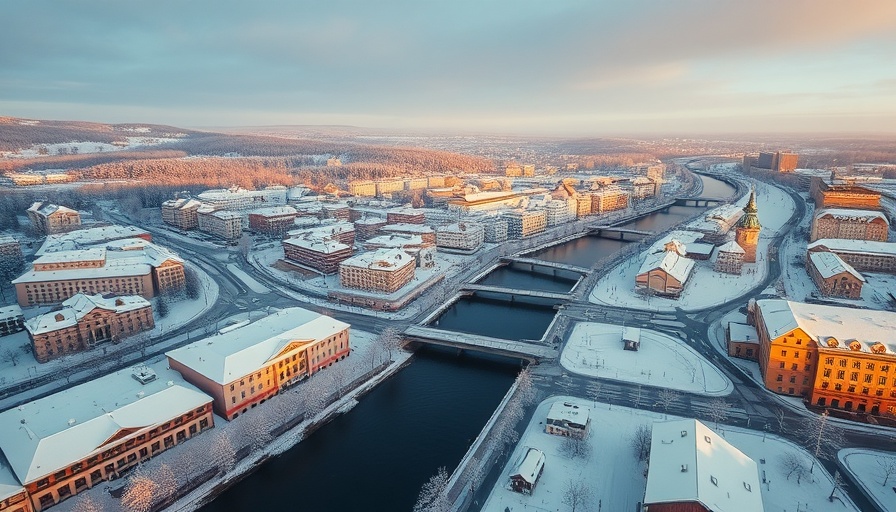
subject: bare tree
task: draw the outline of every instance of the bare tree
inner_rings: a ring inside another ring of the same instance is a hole
[[[388,327],[382,330],[376,339],[376,343],[380,345],[386,352],[390,361],[393,361],[393,352],[398,350],[401,346],[401,332],[392,327]]]
[[[301,391],[304,395],[305,409],[307,418],[313,417],[324,410],[329,403],[332,393],[329,376],[318,372],[302,385]]]
[[[177,477],[171,467],[171,466],[165,463],[161,463],[153,473],[153,480],[158,484],[157,495],[157,501],[162,502],[172,497],[177,492],[178,486]]]
[[[707,403],[707,413],[709,417],[715,424],[717,429],[719,428],[719,424],[727,419],[728,419],[731,408],[731,404],[721,398],[714,398]]]
[[[592,493],[590,489],[583,480],[569,480],[563,490],[561,498],[562,503],[570,507],[571,512],[575,512],[578,510],[583,510],[592,500]]]
[[[817,462],[820,457],[831,457],[835,456],[838,449],[845,441],[842,431],[836,428],[831,428],[828,419],[828,411],[826,410],[820,415],[804,420],[799,431],[800,436],[813,455],[813,460],[810,469],[810,473],[812,473]]]
[[[587,391],[588,397],[592,399],[595,405],[596,406],[602,391],[602,383],[599,381],[591,381],[587,386]]]
[[[570,436],[564,438],[559,450],[561,454],[571,459],[579,458],[584,459],[588,459],[591,453],[591,445],[586,436],[586,437],[581,438]]]
[[[648,459],[650,451],[652,435],[651,429],[645,424],[640,424],[634,431],[630,440],[630,444],[638,458],[639,461],[645,461]]]
[[[155,499],[158,488],[158,484],[153,480],[138,470],[130,477],[126,488],[121,497],[121,504],[124,509],[129,512],[149,512]]]
[[[786,432],[786,411],[782,408],[775,411],[775,416],[778,424],[779,432]]]
[[[802,477],[804,477],[807,471],[803,463],[803,459],[796,453],[792,451],[787,451],[779,460],[780,467],[785,475],[787,480],[789,480],[791,476],[795,476],[798,485],[799,485]]]
[[[657,403],[659,405],[663,408],[665,414],[667,414],[669,408],[677,402],[680,398],[680,394],[674,390],[668,389],[662,389],[659,394],[659,399]]]
[[[226,430],[217,430],[212,435],[208,455],[210,463],[221,472],[225,473],[231,470],[235,463],[236,451],[230,438]]]
[[[271,419],[267,413],[267,407],[265,408],[257,408],[246,413],[238,420],[241,432],[243,438],[247,440],[252,450],[257,450],[268,444],[272,440],[271,429]],[[272,406],[269,403],[268,407]]]
[[[10,348],[5,349],[0,356],[0,360],[7,362],[12,363],[13,366],[16,366],[18,361],[19,361],[20,355],[18,352]]]
[[[469,483],[471,492],[475,492],[485,474],[485,472],[481,462],[477,457],[471,457],[467,463],[464,472],[464,477]]]
[[[413,512],[449,512],[452,507],[447,497],[447,486],[449,476],[445,467],[440,467],[435,475],[432,476],[422,487],[418,499],[413,508]]]
[[[879,457],[875,460],[880,467],[880,472],[884,477],[882,484],[882,486],[886,486],[888,481],[890,477],[896,474],[896,458],[889,456],[885,456],[883,457]]]
[[[88,494],[81,494],[77,499],[72,509],[73,512],[100,512],[103,510],[101,505]]]
[[[193,300],[199,298],[201,291],[201,283],[197,273],[196,273],[195,269],[185,266],[184,271],[184,290],[188,299]]]
[[[536,400],[536,391],[533,385],[531,371],[528,367],[524,367],[519,373],[516,379],[518,395],[523,405],[530,405]]]

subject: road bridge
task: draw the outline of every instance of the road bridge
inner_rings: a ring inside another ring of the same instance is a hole
[[[513,298],[514,296],[529,297],[536,297],[566,301],[572,297],[569,293],[562,293],[539,290],[519,289],[488,285],[470,284],[463,284],[462,289],[468,291],[477,291],[498,293],[509,295]]]
[[[599,237],[620,240],[626,240],[626,235],[629,235],[627,240],[639,241],[654,235],[654,232],[648,231],[625,228],[614,227],[603,225],[599,225],[595,226],[589,227],[591,233]]]
[[[714,207],[726,204],[730,201],[720,198],[703,197],[693,198],[687,198],[683,197],[681,198],[677,198],[674,203],[675,206],[696,207]]]
[[[534,343],[496,338],[466,333],[448,331],[421,326],[410,326],[404,332],[405,336],[420,342],[452,347],[462,350],[471,350],[515,358],[533,360],[556,359],[559,351],[551,347]]]
[[[569,264],[531,258],[521,257],[506,257],[501,260],[508,263],[513,267],[518,268],[528,266],[533,267],[529,269],[534,271],[534,267],[542,267],[568,271],[584,275],[590,274],[591,270],[587,268]]]

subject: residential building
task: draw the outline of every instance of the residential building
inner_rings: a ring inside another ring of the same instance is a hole
[[[154,322],[151,304],[145,299],[137,295],[105,298],[100,295],[85,295],[79,293],[62,302],[62,308],[30,319],[25,323],[30,338],[35,359],[41,363],[69,354],[83,351],[108,342],[118,343],[129,336],[153,328]]]
[[[363,243],[363,248],[367,250],[384,249],[400,249],[405,252],[414,257],[418,268],[431,268],[435,266],[436,252],[435,244],[424,242],[420,235],[406,235],[396,234],[394,235],[383,235],[374,237],[368,240]]]
[[[716,248],[716,260],[714,266],[714,270],[718,272],[740,275],[742,271],[743,260],[745,252],[735,241],[730,241]]]
[[[376,196],[381,196],[395,192],[399,192],[404,190],[404,179],[396,179],[383,179],[375,181]]]
[[[896,313],[888,311],[862,310],[832,306],[801,303],[777,299],[763,299],[751,304],[750,313],[760,341],[759,365],[764,385],[771,390],[783,394],[802,397],[812,405],[874,415],[896,416],[896,344],[892,340],[892,334],[896,328]]]
[[[248,216],[249,226],[250,230],[257,232],[273,235],[281,236],[288,232],[294,225],[295,219],[297,215],[295,208],[288,206],[273,206],[254,210],[249,212]]]
[[[166,353],[170,368],[180,373],[184,379],[209,395],[214,403],[214,412],[228,420],[236,419],[240,415],[261,404],[284,389],[345,358],[350,352],[349,324],[300,308],[287,308],[242,327],[229,332],[212,336]]]
[[[286,205],[288,188],[281,186],[270,186],[260,190],[248,190],[237,187],[232,187],[228,189],[216,189],[204,191],[195,197],[204,204],[212,206],[217,210],[244,211],[267,206]]]
[[[141,239],[127,239],[110,242],[101,248],[92,248],[75,251],[62,251],[45,254],[34,261],[32,269],[12,281],[15,286],[18,302],[22,307],[46,304],[57,304],[78,293],[95,294],[137,295],[149,299],[160,293],[182,289],[185,282],[183,260],[171,251]]]
[[[531,189],[524,191],[501,191],[475,192],[467,193],[460,197],[453,198],[448,200],[448,210],[452,212],[468,213],[469,212],[493,210],[508,207],[515,208],[523,206],[527,203],[529,196],[539,194],[547,193],[547,189]]]
[[[32,225],[42,234],[52,234],[65,232],[80,228],[81,223],[80,214],[76,211],[63,206],[55,205],[48,202],[35,202],[28,208],[26,212]]]
[[[18,332],[19,332],[25,329],[24,322],[24,317],[20,306],[16,305],[6,306],[0,307],[0,336],[4,336]]]
[[[679,297],[693,269],[694,261],[685,257],[686,251],[686,246],[676,239],[672,239],[660,250],[655,246],[647,256],[639,269],[635,279],[635,291],[643,293],[661,295],[675,298]]]
[[[865,282],[864,277],[851,266],[834,253],[822,251],[808,253],[807,262],[807,271],[822,295],[852,299],[860,299],[862,287]]]
[[[880,211],[837,208],[823,208],[816,211],[811,227],[810,242],[822,239],[836,238],[841,239],[866,240],[884,242],[888,241],[889,222],[886,216]]]
[[[808,245],[808,253],[824,251],[832,252],[855,269],[861,272],[879,272],[896,274],[896,243],[858,240],[834,239],[820,239]]]
[[[641,200],[652,197],[656,195],[658,188],[657,183],[646,177],[636,177],[631,182],[632,191],[631,198]]]
[[[413,279],[416,265],[415,259],[403,250],[395,248],[391,249],[384,248],[358,254],[341,262],[339,266],[340,283],[343,287],[387,293],[392,293],[403,287]]]
[[[591,213],[601,213],[611,211],[622,210],[628,208],[630,197],[630,193],[615,186],[612,186],[591,194]]]
[[[436,235],[434,229],[428,225],[412,224],[388,224],[380,229],[380,232],[384,234],[393,234],[416,235],[420,236],[424,242],[435,244],[436,242]]]
[[[813,177],[811,181],[810,192],[817,208],[839,208],[868,209],[875,210],[880,209],[880,193],[868,188],[847,183],[834,183],[828,184],[823,178]]]
[[[759,339],[756,329],[751,325],[733,322],[729,322],[727,326],[727,340],[728,354],[733,357],[737,357],[754,361],[758,361],[759,353]]]
[[[779,151],[777,152],[760,152],[753,165],[755,167],[776,172],[792,172],[797,168],[798,162],[798,155],[793,153],[783,152]]]
[[[19,241],[12,237],[8,236],[0,236],[0,259],[7,267],[16,265],[20,265],[24,263],[24,258]]]
[[[27,403],[0,413],[0,447],[17,480],[26,489],[35,511],[41,511],[106,481],[121,477],[132,467],[213,427],[212,399],[181,379],[177,373],[166,369],[164,363],[151,367],[140,367],[123,370]]]
[[[386,219],[388,224],[425,224],[426,221],[424,211],[420,209],[404,208],[396,208],[388,211]]]
[[[350,207],[344,203],[321,203],[321,219],[337,219],[341,221],[350,221]]]
[[[512,490],[524,494],[531,495],[534,491],[540,477],[543,472],[545,463],[545,454],[536,448],[528,448],[525,454],[510,477],[510,485]]]
[[[242,215],[236,211],[222,210],[215,210],[213,206],[205,205],[197,210],[198,229],[202,231],[230,242],[238,240],[242,234]]]
[[[404,186],[406,191],[422,190],[428,187],[429,180],[425,177],[417,177],[415,178],[409,178],[404,180]]]
[[[728,233],[738,222],[744,216],[744,211],[742,207],[735,204],[726,204],[721,206],[714,208],[701,217],[688,223],[687,229],[702,233],[704,240],[714,243],[724,243]]]
[[[506,165],[505,166],[505,176],[510,177],[521,177],[523,174],[522,168],[519,164],[515,163],[511,163]]]
[[[364,217],[354,221],[356,237],[361,240],[367,240],[376,236],[382,227],[387,226],[387,221],[381,217]]]
[[[592,212],[592,196],[589,194],[579,194],[574,197],[576,204],[576,217],[581,218],[591,214]]]
[[[42,256],[49,253],[63,251],[68,251],[84,249],[122,240],[138,238],[152,243],[152,235],[146,230],[134,226],[108,225],[81,229],[60,234],[48,235],[39,249],[35,252],[35,256]]]
[[[590,409],[586,407],[558,401],[551,406],[545,421],[545,432],[550,434],[581,439],[587,437],[590,420]]]
[[[289,238],[317,238],[337,241],[345,245],[352,246],[355,240],[355,227],[353,223],[344,221],[324,223],[314,227],[294,230],[288,232]]]
[[[437,227],[435,231],[436,237],[436,246],[443,249],[466,251],[477,251],[481,246],[484,239],[484,229],[482,225],[475,223],[460,222]]]
[[[428,188],[432,188],[445,187],[445,183],[446,177],[444,176],[428,176],[427,178],[428,184]]]
[[[645,170],[644,168],[645,176],[656,183],[660,183],[663,181],[666,168],[665,164],[660,163],[660,164],[647,165]]]
[[[488,243],[504,243],[508,238],[508,222],[498,217],[494,217],[485,220],[483,224],[484,230],[484,241]]]
[[[562,224],[576,219],[576,201],[571,199],[564,200],[554,199],[547,202],[544,207],[546,214],[546,225],[550,227]]]
[[[282,245],[286,258],[306,267],[316,270],[324,274],[335,274],[338,270],[339,264],[344,260],[352,256],[352,247],[333,239],[323,238],[315,236],[305,235],[306,236],[284,239]]]
[[[743,262],[748,263],[756,263],[756,254],[761,227],[757,214],[758,210],[756,205],[755,196],[755,191],[751,191],[751,195],[747,204],[743,209],[744,214],[739,220],[736,229],[735,241],[744,251]]]
[[[190,230],[198,227],[198,217],[197,210],[202,206],[201,202],[194,199],[182,198],[180,199],[174,199],[163,202],[161,206],[161,214],[163,222],[176,227],[182,230]]]
[[[651,438],[646,489],[643,504],[646,512],[764,512],[758,468],[754,461],[707,426],[695,419],[685,419],[672,421],[654,422]]]
[[[543,210],[532,210],[517,209],[503,213],[503,218],[507,221],[508,227],[508,238],[515,239],[520,239],[535,235],[544,232],[547,225],[547,213]]]

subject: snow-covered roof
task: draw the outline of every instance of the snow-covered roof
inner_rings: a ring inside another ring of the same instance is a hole
[[[294,215],[297,213],[296,209],[291,206],[272,206],[270,207],[260,208],[252,210],[248,213],[251,215],[271,216]]]
[[[291,237],[303,237],[322,238],[356,231],[353,223],[345,221],[331,222],[333,223],[324,224],[310,228],[303,229],[291,230],[287,233]]]
[[[728,253],[732,253],[745,254],[744,249],[738,244],[732,240],[718,247],[717,251],[721,253],[725,252]]]
[[[589,422],[590,408],[571,404],[566,402],[556,401],[551,407],[547,415],[547,420],[556,420],[584,426]]]
[[[388,224],[379,229],[388,232],[403,232],[424,234],[425,233],[434,233],[433,227],[423,224],[395,223],[391,224]]]
[[[24,488],[16,478],[10,466],[1,453],[0,454],[0,503],[13,496],[24,492]]]
[[[212,336],[166,353],[166,356],[181,363],[217,383],[226,384],[256,371],[291,342],[311,342],[320,340],[349,328],[349,324],[311,311],[299,308],[288,308],[254,322],[244,327],[222,334]]]
[[[18,240],[11,236],[6,235],[2,235],[1,237],[0,235],[0,246],[11,244],[19,244]]]
[[[184,210],[194,208],[198,208],[203,204],[195,199],[179,198],[181,199],[176,199],[168,200],[162,203],[162,207],[167,208],[172,208]]]
[[[426,245],[431,246],[431,243],[425,243],[420,235],[410,234],[400,234],[382,235],[370,238],[363,243],[364,246],[371,247],[375,246],[392,247],[400,247]]]
[[[16,304],[7,306],[0,307],[0,319],[6,319],[14,317],[22,316],[22,311],[20,306]]]
[[[228,210],[216,210],[209,213],[210,216],[218,218],[224,220],[230,220],[242,217],[240,213]],[[206,213],[202,212],[200,209],[200,213]]]
[[[529,448],[525,456],[517,468],[516,472],[513,476],[518,476],[530,484],[534,484],[540,473],[545,461],[545,457],[544,453],[537,449],[533,448]]]
[[[881,211],[855,209],[835,208],[827,208],[818,210],[815,214],[815,220],[825,216],[830,216],[839,219],[846,219],[863,222],[870,222],[876,219],[882,219],[888,226],[889,224],[887,217]]]
[[[476,232],[483,231],[483,226],[477,223],[462,222],[458,223],[454,223],[436,227],[436,233],[455,233]]]
[[[125,369],[8,410],[0,414],[0,446],[19,481],[25,484],[55,472],[100,451],[110,438],[123,429],[141,429],[161,423],[211,402],[211,398],[184,381],[177,372],[167,369],[166,362],[152,366],[158,379],[143,385],[132,377],[133,369]]]
[[[382,271],[395,271],[403,268],[409,264],[414,264],[414,258],[407,253],[399,249],[395,248],[388,249],[384,248],[359,254],[345,260],[340,265],[365,268]]]
[[[300,238],[291,238],[283,240],[283,244],[291,245],[319,253],[328,254],[344,250],[350,247],[335,240],[311,236],[305,236]]]
[[[108,266],[96,268],[86,268],[70,269],[47,271],[29,271],[18,277],[12,281],[12,284],[51,281],[73,280],[82,279],[92,279],[122,277],[129,277],[145,275],[151,273],[151,266],[147,264],[136,264],[127,266]]]
[[[73,250],[69,250],[54,252],[50,252],[43,255],[34,260],[34,264],[38,265],[64,263],[72,263],[82,261],[90,261],[105,260],[105,256],[106,250],[102,248],[89,248],[91,249]]]
[[[710,255],[715,247],[713,244],[703,243],[698,242],[694,242],[686,245],[686,254],[691,254]]]
[[[810,250],[820,247],[825,247],[835,252],[871,254],[890,255],[896,255],[896,243],[864,240],[840,239],[820,239],[808,245],[807,249]]]
[[[81,249],[111,241],[130,238],[147,237],[151,235],[145,230],[134,226],[110,225],[106,226],[81,229],[64,233],[48,235],[41,247],[34,253],[38,256],[53,252]]]
[[[755,327],[746,324],[734,322],[728,322],[729,335],[731,341],[758,343],[758,335]]]
[[[872,353],[879,351],[891,355],[896,354],[896,341],[893,337],[893,333],[896,329],[896,313],[888,311],[869,310],[794,302],[781,299],[765,299],[755,301],[771,339],[777,338],[797,328],[801,329],[822,348],[834,348]]]
[[[384,224],[387,222],[385,218],[381,217],[370,216],[359,219],[354,222],[355,224],[370,225],[377,225]]]
[[[809,253],[809,258],[812,264],[823,278],[827,279],[845,272],[850,274],[862,282],[865,282],[864,277],[850,265],[844,261],[837,255],[831,252],[820,251]]]
[[[100,295],[88,295],[79,293],[62,302],[62,309],[36,316],[25,322],[25,326],[31,334],[40,334],[54,331],[77,324],[79,320],[92,311],[97,308],[113,311],[118,314],[151,306],[150,302],[140,296],[123,296],[104,298]]]
[[[661,251],[648,254],[637,273],[642,274],[650,271],[656,269],[662,270],[683,284],[687,280],[694,266],[694,261],[678,254],[673,251]]]
[[[763,506],[758,471],[755,462],[699,421],[691,419],[673,421],[655,422],[653,426],[648,477],[644,505],[664,503],[699,502],[707,509],[716,512],[763,512]]]
[[[74,210],[66,207],[45,202],[35,202],[29,207],[27,211],[35,212],[43,216],[48,216],[58,212],[67,213],[78,213]]]

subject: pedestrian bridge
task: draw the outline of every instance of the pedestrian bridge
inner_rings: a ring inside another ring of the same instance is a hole
[[[587,268],[569,264],[542,260],[534,258],[518,257],[506,257],[501,260],[507,262],[516,267],[520,266],[524,267],[529,265],[534,272],[534,267],[542,267],[568,271],[584,275],[590,274],[591,270]]]
[[[654,235],[654,232],[641,230],[614,227],[605,225],[597,225],[589,227],[592,233],[599,237],[620,240],[627,240],[639,241]],[[628,238],[625,237],[629,234]]]
[[[456,348],[462,350],[472,350],[509,357],[532,360],[555,359],[558,355],[557,350],[547,346],[533,343],[496,338],[472,334],[441,330],[428,327],[414,325],[407,328],[403,333],[408,337],[420,342]]]
[[[463,290],[474,291],[490,292],[510,295],[511,297],[516,296],[537,297],[565,301],[571,298],[570,293],[561,293],[538,290],[520,289],[510,288],[497,286],[473,284],[464,284],[462,287]]]
[[[705,197],[699,197],[697,198],[677,198],[673,204],[677,206],[696,207],[714,207],[729,203],[728,199]]]

